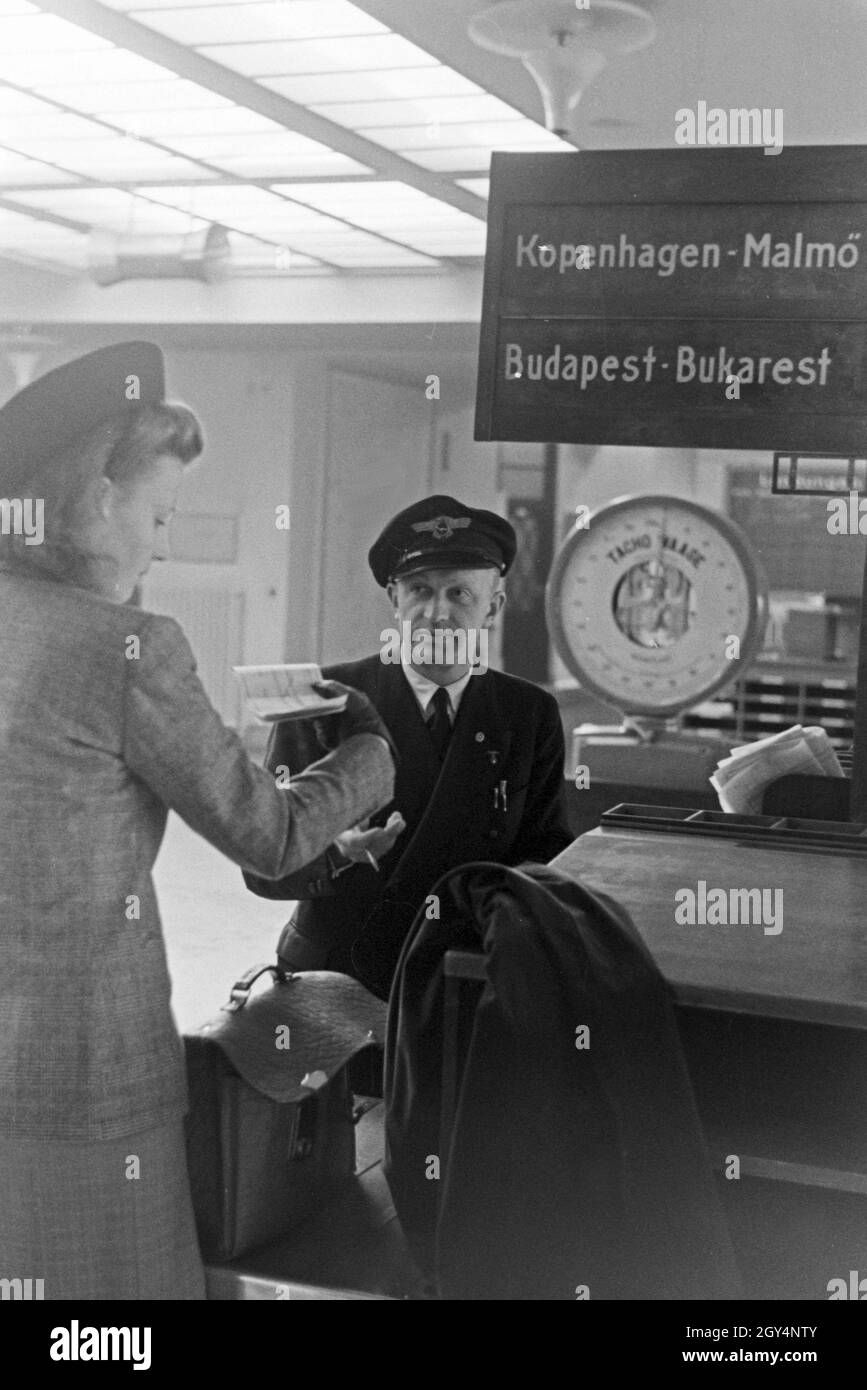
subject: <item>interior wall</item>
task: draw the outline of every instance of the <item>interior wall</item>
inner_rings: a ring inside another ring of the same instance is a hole
[[[505,516],[507,498],[498,489],[498,466],[499,446],[494,443],[473,440],[475,408],[475,377],[469,374],[460,384],[449,385],[439,405],[436,416],[430,493],[452,496],[467,506],[483,508]],[[502,669],[502,614],[490,631],[488,642],[488,662],[493,669]],[[508,578],[506,589],[508,603]]]
[[[594,509],[619,496],[631,493],[663,492],[690,498],[713,509],[725,512],[727,507],[727,478],[730,467],[769,462],[772,456],[769,452],[750,450],[643,448],[635,446],[591,446],[559,445],[558,508],[561,518],[581,503]]]
[[[324,662],[360,659],[382,649],[382,632],[393,629],[396,621],[385,591],[376,584],[366,559],[371,544],[393,514],[411,504],[426,491],[431,443],[431,413],[420,386],[332,367],[328,375],[327,463],[323,562],[320,575],[321,607],[320,642]]]
[[[278,528],[276,507],[290,504],[291,430],[295,398],[292,355],[244,351],[183,351],[171,349],[166,352],[167,395],[192,406],[203,423],[206,447],[200,461],[185,472],[177,507],[180,515],[230,519],[236,526],[235,560],[230,563],[211,561],[188,562],[176,559],[152,569],[152,591],[182,583],[205,587],[239,586],[245,597],[243,661],[264,662],[280,660],[286,607],[289,532]]]
[[[379,425],[373,387],[369,411],[355,417],[368,494],[377,494],[378,510],[367,509],[347,531],[347,544],[362,558],[390,516],[422,496],[442,491],[466,503],[501,510],[496,485],[497,446],[473,441],[474,357],[462,351],[428,347],[423,340],[415,351],[384,351],[376,327],[371,326],[367,351],[297,354],[292,365],[296,401],[291,434],[292,533],[289,550],[288,593],[283,660],[343,660],[362,653],[334,650],[324,612],[323,576],[327,567],[325,516],[333,486],[329,479],[329,416],[332,381],[341,373],[406,388],[416,426],[407,436]],[[357,574],[358,585],[364,585],[364,611],[376,586],[364,560]],[[390,611],[386,601],[381,607],[386,621]],[[497,641],[489,648],[495,665]],[[352,608],[352,594],[345,601]]]
[[[703,479],[697,474],[695,450],[607,446],[560,445],[559,450],[558,485],[558,514],[562,526],[566,513],[574,513],[576,506],[584,505],[593,510],[622,495],[636,493],[666,493],[703,500],[701,493]]]

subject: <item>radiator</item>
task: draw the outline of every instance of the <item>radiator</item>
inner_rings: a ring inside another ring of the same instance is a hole
[[[168,589],[146,586],[143,606],[153,612],[170,616],[180,624],[196,658],[198,673],[207,694],[225,722],[237,728],[240,715],[240,700],[238,686],[231,667],[243,662],[244,593],[235,591],[191,587]]]

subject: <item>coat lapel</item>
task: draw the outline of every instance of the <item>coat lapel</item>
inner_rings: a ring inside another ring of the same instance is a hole
[[[447,868],[486,854],[484,835],[490,824],[492,796],[508,754],[510,736],[497,721],[494,692],[487,675],[473,677],[463,695],[444,763],[439,764],[412,691],[399,668],[395,668],[415,709],[415,723],[406,719],[401,728],[401,759],[410,774],[412,749],[426,768],[432,767],[436,780],[424,787],[425,804],[408,842],[380,862],[388,876],[379,899],[353,944],[352,959],[361,980],[382,997],[387,998],[393,971],[408,930],[422,900]],[[396,797],[395,804],[410,821],[404,805]],[[395,701],[403,696],[392,690]]]
[[[455,855],[484,819],[487,824],[490,803],[509,750],[511,734],[503,729],[496,717],[492,685],[486,675],[472,677],[462,698],[444,762],[439,765],[439,774],[410,841],[405,845],[389,886],[414,885],[420,877],[429,883],[441,858],[451,867]],[[408,683],[403,679],[417,712],[429,755],[437,766],[436,757]]]
[[[401,812],[409,827],[416,826],[424,814],[441,771],[441,767],[416,698],[400,666],[381,664],[375,702],[386,725],[392,733],[399,750],[399,762],[396,769],[394,798],[390,810],[395,808]],[[388,856],[387,872],[393,869],[407,847],[399,841],[395,847],[396,857]]]

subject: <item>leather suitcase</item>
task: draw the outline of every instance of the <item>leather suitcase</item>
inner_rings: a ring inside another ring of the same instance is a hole
[[[229,1261],[257,1246],[280,1239],[307,1216],[324,1206],[355,1170],[355,1137],[347,1063],[351,1058],[384,1042],[386,1008],[357,982],[334,972],[286,973],[273,966],[259,966],[248,972],[234,987],[230,999],[215,1019],[184,1039],[190,1099],[186,1125],[189,1175],[202,1254],[206,1260]],[[252,984],[264,973],[275,977],[269,989],[251,996]]]

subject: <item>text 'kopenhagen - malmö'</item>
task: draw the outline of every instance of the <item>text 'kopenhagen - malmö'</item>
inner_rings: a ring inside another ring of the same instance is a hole
[[[671,276],[678,269],[760,268],[765,269],[853,269],[859,264],[861,231],[852,232],[842,241],[809,241],[800,230],[791,239],[773,240],[769,230],[756,235],[748,231],[735,247],[723,247],[719,242],[681,243],[632,242],[622,232],[617,240],[593,244],[576,241],[547,241],[537,232],[516,237],[516,268],[521,269],[556,269],[561,275],[571,270],[651,270],[661,277]]]

